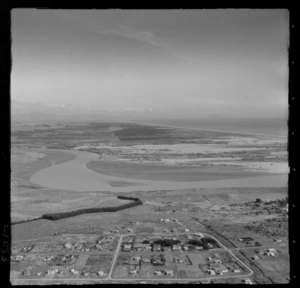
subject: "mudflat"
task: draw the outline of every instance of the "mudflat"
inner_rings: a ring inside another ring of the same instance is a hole
[[[285,187],[287,184],[287,175],[273,175],[255,176],[245,173],[244,177],[240,178],[216,180],[206,180],[189,182],[153,181],[147,180],[139,181],[131,178],[129,182],[138,183],[139,185],[124,187],[114,187],[109,183],[112,181],[121,181],[126,183],[128,178],[104,175],[93,171],[87,168],[86,164],[90,161],[98,158],[97,154],[84,151],[70,151],[76,155],[76,159],[43,169],[36,173],[31,178],[31,182],[47,188],[80,191],[103,191],[120,192],[143,191],[166,189],[202,188],[241,187]]]

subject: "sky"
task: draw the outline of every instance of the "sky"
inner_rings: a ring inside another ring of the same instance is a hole
[[[289,35],[289,15],[287,10],[277,9],[267,10],[257,9],[175,10],[64,10],[13,9],[12,14],[12,54],[11,99],[13,108],[36,107],[56,111],[95,113],[122,117],[127,115],[140,118],[200,118],[216,114],[228,117],[288,117],[288,57]]]

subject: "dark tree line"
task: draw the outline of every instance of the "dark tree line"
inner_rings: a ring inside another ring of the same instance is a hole
[[[130,203],[114,207],[91,208],[82,209],[66,212],[56,213],[44,214],[42,215],[42,219],[53,220],[53,221],[76,216],[83,214],[90,213],[111,212],[115,212],[133,207],[135,206],[142,205],[143,203],[140,199],[136,198],[134,199],[138,199]]]

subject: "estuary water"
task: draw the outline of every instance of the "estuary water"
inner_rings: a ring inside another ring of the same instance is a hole
[[[288,174],[269,175],[221,180],[207,181],[185,182],[157,181],[131,179],[123,177],[110,176],[97,173],[87,168],[86,164],[90,161],[98,160],[98,154],[81,151],[67,150],[64,152],[72,153],[77,157],[70,161],[59,164],[55,164],[50,167],[41,170],[31,176],[31,182],[47,188],[77,191],[107,191],[119,193],[122,192],[145,191],[186,189],[197,188],[219,188],[242,187],[288,187]],[[126,187],[114,187],[109,183],[116,181],[127,183]]]

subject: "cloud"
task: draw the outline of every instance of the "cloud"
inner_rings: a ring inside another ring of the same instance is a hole
[[[106,28],[102,26],[96,26],[96,32],[103,35],[111,35],[125,38],[130,39],[148,44],[155,47],[162,49],[174,57],[183,61],[190,64],[195,64],[196,60],[188,55],[174,48],[174,44],[158,36],[154,32],[147,30],[137,30],[123,25],[119,28]]]
[[[99,34],[106,35],[112,35],[125,38],[130,39],[148,44],[161,49],[168,53],[174,57],[188,64],[196,64],[197,60],[183,52],[175,48],[173,43],[157,35],[153,31],[147,30],[141,30],[135,29],[126,25],[122,25],[118,27],[113,27],[108,28],[101,24],[96,19],[92,19],[67,12],[63,11],[58,11],[56,14],[69,17],[77,20],[84,21],[90,27],[89,29]]]

